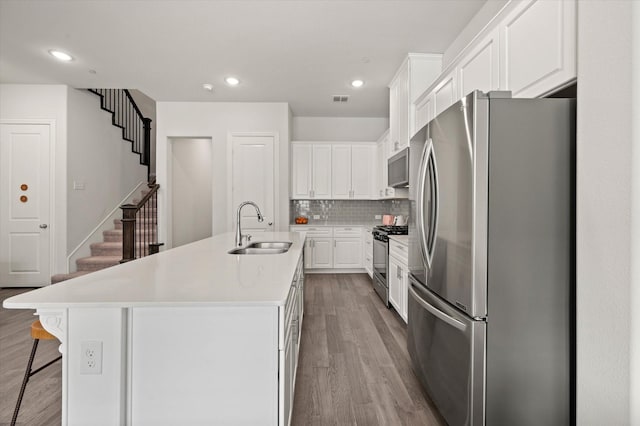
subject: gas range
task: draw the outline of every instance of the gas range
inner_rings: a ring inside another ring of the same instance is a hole
[[[373,229],[372,234],[374,239],[385,242],[388,242],[388,235],[408,235],[408,226],[390,226],[380,225],[382,226],[377,226]]]

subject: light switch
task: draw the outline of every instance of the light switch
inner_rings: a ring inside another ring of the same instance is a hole
[[[73,183],[73,189],[76,190],[84,190],[85,188],[85,182],[83,181],[78,181],[74,180]]]

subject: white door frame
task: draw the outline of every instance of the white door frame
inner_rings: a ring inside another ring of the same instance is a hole
[[[56,264],[55,261],[55,243],[59,232],[66,232],[66,229],[58,229],[58,225],[55,214],[56,186],[55,176],[56,168],[56,119],[0,119],[0,125],[45,125],[49,126],[49,139],[50,143],[49,158],[49,225],[50,238],[49,239],[49,271],[48,276],[51,277]],[[63,253],[62,256],[66,258],[66,253]]]
[[[280,218],[280,153],[279,132],[228,132],[227,135],[227,199],[229,232],[233,231],[235,224],[234,212],[237,207],[232,205],[233,201],[233,137],[250,137],[252,136],[263,137],[273,136],[274,141],[273,159],[274,163],[274,204],[273,231],[279,230]]]

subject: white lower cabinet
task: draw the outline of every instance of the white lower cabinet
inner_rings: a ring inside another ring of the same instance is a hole
[[[304,272],[303,272],[301,262],[298,266],[281,318],[284,318],[283,326],[285,330],[281,330],[280,336],[284,338],[284,343],[280,352],[280,366],[279,385],[281,397],[279,403],[279,426],[287,426],[290,424],[294,398],[296,373],[298,364],[298,360],[302,317],[303,313],[301,306],[301,302],[303,295]]]
[[[362,226],[342,227],[320,226],[316,227],[296,226],[292,226],[289,231],[296,232],[306,232],[307,236],[305,245],[304,256],[304,266],[307,271],[318,269],[323,270],[332,269],[337,270],[341,269],[350,270],[363,268],[363,247]]]
[[[334,268],[361,268],[362,264],[361,255],[362,251],[361,238],[334,238]]]
[[[309,268],[313,269],[322,268],[330,268],[334,267],[333,258],[334,260],[333,248],[333,238],[319,238],[315,237],[310,239],[311,247],[311,251]]]
[[[363,228],[363,259],[364,267],[370,277],[373,277],[373,243],[372,228]]]
[[[406,244],[391,240],[389,242],[389,268],[388,272],[389,290],[389,301],[404,321],[408,321],[407,309],[408,305],[408,248]]]

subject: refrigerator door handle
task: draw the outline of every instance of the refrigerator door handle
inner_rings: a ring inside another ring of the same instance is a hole
[[[428,267],[431,267],[431,262],[427,253],[425,233],[424,229],[425,219],[425,214],[423,206],[424,189],[426,177],[426,171],[427,153],[431,144],[430,138],[423,149],[422,155],[418,171],[418,176],[419,178],[416,204],[417,206],[417,214],[418,218],[417,223],[417,227],[420,250],[423,258]]]
[[[431,305],[423,300],[413,288],[411,285],[409,288],[409,293],[418,304],[422,307],[441,320],[455,328],[463,332],[465,332],[467,328],[467,325],[459,321],[436,308]]]
[[[438,208],[438,186],[437,169],[432,140],[428,139],[423,152],[419,170],[419,181],[417,198],[417,207],[418,219],[417,228],[419,236],[421,251],[423,256],[429,268],[431,266],[434,252],[436,237],[437,220],[439,211]],[[429,178],[429,186],[431,197],[431,201],[428,216],[428,236],[425,230],[425,217],[424,200],[427,175]]]

